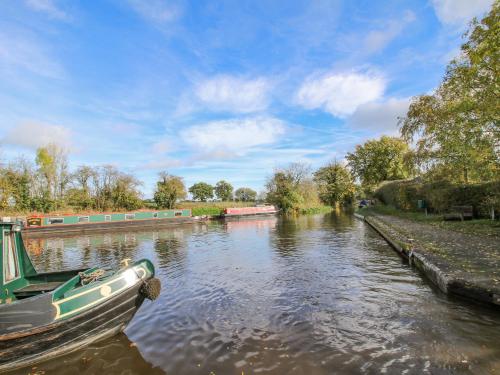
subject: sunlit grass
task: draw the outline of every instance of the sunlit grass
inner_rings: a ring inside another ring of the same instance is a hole
[[[425,216],[425,212],[418,212],[402,211],[390,206],[378,205],[361,209],[356,211],[363,215],[377,214],[390,215],[425,223],[436,226],[441,228],[453,230],[459,232],[480,235],[488,235],[500,237],[500,220],[481,219],[477,219],[461,221],[444,221],[442,215],[429,214]]]
[[[207,202],[202,202],[184,201],[186,202],[181,202],[176,205],[176,208],[180,208],[191,209],[193,216],[200,216],[207,215],[211,216],[218,215],[222,214],[223,210],[230,207],[248,207],[255,206],[255,202],[241,202],[229,201]]]

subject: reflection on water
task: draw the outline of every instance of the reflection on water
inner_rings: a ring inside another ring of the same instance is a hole
[[[155,303],[146,301],[129,326],[126,333],[65,357],[36,366],[48,374],[84,373],[171,374],[288,374],[379,373],[487,374],[500,371],[500,316],[497,312],[447,297],[435,290],[396,255],[378,235],[350,215],[316,215],[285,219],[270,218],[257,220],[201,223],[153,231],[134,231],[26,240],[30,253],[39,270],[53,270],[97,265],[116,266],[122,258],[150,258],[155,264],[164,289]]]

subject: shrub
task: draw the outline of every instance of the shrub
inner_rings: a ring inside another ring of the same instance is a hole
[[[417,179],[414,180],[401,180],[382,183],[375,191],[375,197],[385,204],[407,211],[418,210],[417,203],[420,199],[424,199],[430,211],[437,213],[442,213],[448,211],[452,206],[469,205],[474,207],[475,215],[479,217],[488,217],[493,209],[498,213],[500,210],[500,181],[477,184],[458,185],[443,181],[428,183],[424,183]]]

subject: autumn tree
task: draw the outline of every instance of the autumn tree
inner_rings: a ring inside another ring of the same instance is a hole
[[[233,199],[233,186],[229,183],[223,180],[220,180],[215,186],[215,196],[222,201],[229,201]]]
[[[350,203],[354,197],[356,189],[353,177],[348,169],[338,162],[335,161],[317,170],[314,174],[314,180],[317,184],[320,199],[323,203],[333,207],[337,206],[340,204]]]
[[[185,199],[187,194],[184,183],[181,177],[171,175],[165,172],[160,172],[160,179],[157,183],[156,190],[154,194],[154,200],[156,204],[159,208],[163,208],[174,209],[175,203],[179,200]]]
[[[311,185],[312,181],[311,176],[311,169],[308,165],[301,163],[292,163],[286,167],[277,169],[274,173],[268,180],[266,184],[267,201],[277,206],[285,212],[297,211],[301,205],[309,203],[309,200],[314,200],[315,191]]]
[[[214,190],[213,186],[212,186],[207,183],[203,182],[199,182],[192,185],[189,189],[189,193],[191,193],[194,200],[199,200],[203,202],[205,202],[209,199],[213,199],[213,190]]]
[[[38,148],[36,154],[36,163],[38,167],[38,171],[44,180],[45,182],[45,188],[44,195],[46,199],[55,201],[56,206],[60,200],[61,200],[70,181],[70,175],[68,169],[67,153],[64,149],[55,144],[51,143],[46,146]]]
[[[248,202],[251,201],[255,201],[257,196],[257,192],[251,189],[252,188],[243,187],[238,189],[235,192],[235,199],[238,201]]]
[[[383,181],[402,179],[410,177],[413,172],[413,161],[408,144],[402,139],[387,136],[383,136],[377,140],[370,140],[361,145],[357,145],[354,152],[347,154],[348,166],[354,176],[358,177],[364,187],[372,187]]]
[[[406,117],[400,119],[401,133],[405,140],[415,142],[417,161],[428,171],[430,176],[455,182],[470,183],[498,179],[500,175],[500,115],[499,108],[500,74],[498,69],[500,58],[498,37],[500,33],[500,1],[495,1],[490,12],[480,21],[474,19],[465,35],[467,40],[461,47],[461,54],[450,62],[443,80],[433,94],[423,95],[413,98]]]

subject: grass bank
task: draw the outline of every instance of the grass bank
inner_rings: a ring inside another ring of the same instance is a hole
[[[195,216],[209,215],[210,216],[215,215],[219,215],[223,212],[224,208],[233,207],[248,207],[255,206],[255,202],[236,202],[232,201],[210,202],[196,202],[186,201],[180,203],[176,205],[176,208],[183,208],[192,210],[192,215]]]
[[[318,205],[320,206],[309,206],[299,207],[298,212],[300,214],[308,215],[313,214],[327,213],[332,211],[332,207],[330,206]]]
[[[441,228],[468,234],[483,235],[500,237],[500,221],[487,219],[477,219],[462,221],[444,221],[442,215],[434,214],[430,214],[426,215],[422,212],[404,211],[399,210],[391,206],[379,205],[374,206],[356,210],[357,212],[363,215],[378,214],[394,216],[425,223]]]

